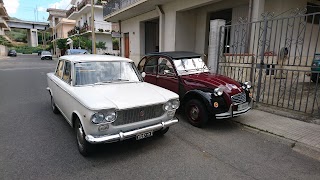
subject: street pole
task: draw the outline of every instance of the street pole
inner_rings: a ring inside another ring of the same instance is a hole
[[[96,40],[95,33],[94,18],[94,0],[91,0],[91,23],[92,39],[92,54],[96,54]]]

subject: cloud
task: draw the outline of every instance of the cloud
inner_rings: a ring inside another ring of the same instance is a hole
[[[46,8],[42,7],[38,7],[37,11],[38,10],[40,12],[46,12]]]
[[[20,4],[19,1],[20,0],[2,0],[4,1],[4,5],[7,11],[10,16],[14,15],[17,11],[17,8],[18,10]]]
[[[49,8],[64,9],[66,9],[70,4],[71,0],[59,0],[61,1],[51,4],[49,4]]]

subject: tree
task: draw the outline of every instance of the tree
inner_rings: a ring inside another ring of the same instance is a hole
[[[119,50],[119,40],[115,38],[113,38],[112,41],[113,46],[113,50]]]
[[[105,50],[106,48],[106,42],[102,42],[100,40],[97,44],[96,42],[96,48],[99,48]]]
[[[65,52],[68,47],[69,46],[65,43],[67,43],[67,39],[58,39],[57,42],[57,46],[61,51],[61,55],[64,55]]]

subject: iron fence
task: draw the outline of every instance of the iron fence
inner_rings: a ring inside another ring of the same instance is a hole
[[[225,75],[242,82],[250,80],[254,86],[252,92],[255,102],[262,103],[306,113],[315,116],[320,116],[320,91],[319,82],[320,65],[312,62],[318,58],[315,54],[320,53],[319,41],[320,25],[320,13],[308,14],[304,14],[304,11],[296,11],[292,16],[280,18],[275,18],[269,13],[263,15],[264,19],[260,21],[227,25],[220,28],[220,43],[218,57],[218,72]]]

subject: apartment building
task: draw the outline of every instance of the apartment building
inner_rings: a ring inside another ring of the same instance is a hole
[[[61,51],[57,46],[56,41],[59,39],[63,39],[68,38],[68,32],[73,29],[74,29],[75,24],[75,20],[71,20],[66,18],[66,10],[50,8],[46,10],[49,14],[48,20],[50,25],[48,29],[46,31],[51,33],[50,41],[53,43],[53,55],[57,56],[58,57],[62,55],[61,52]]]
[[[6,36],[5,35],[4,31],[6,30],[10,30],[10,28],[7,23],[6,21],[10,18],[9,17],[5,7],[4,6],[3,0],[0,0],[0,36]],[[0,45],[0,55],[5,56],[7,55],[8,49],[6,46]],[[5,38],[7,37],[3,37]]]
[[[71,3],[72,7],[68,10],[66,14],[67,18],[76,22],[74,29],[69,31],[69,37],[76,36],[82,36],[86,37],[92,41],[92,31],[94,31],[96,38],[96,42],[105,42],[106,49],[97,49],[97,54],[113,53],[111,32],[112,30],[112,24],[103,20],[103,6],[101,0],[94,0],[94,22],[91,21],[91,0],[72,0]],[[94,24],[94,29],[93,27]]]

